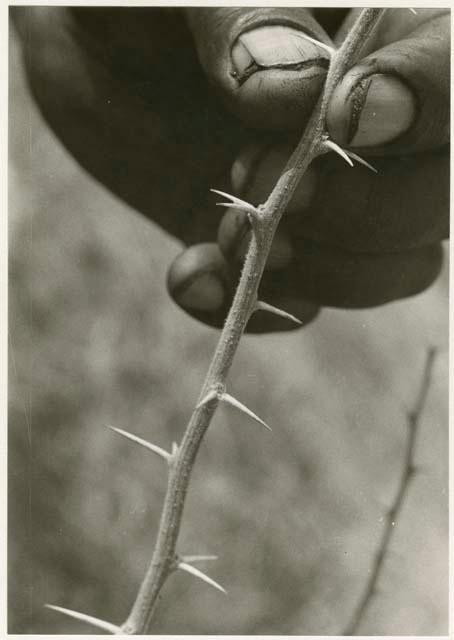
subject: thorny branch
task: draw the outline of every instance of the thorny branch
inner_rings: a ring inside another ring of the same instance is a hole
[[[256,207],[227,194],[223,194],[229,201],[228,205],[246,212],[252,227],[252,236],[236,292],[198,400],[180,445],[173,445],[171,454],[121,430],[117,432],[145,446],[165,459],[168,465],[168,484],[155,547],[151,561],[128,618],[121,627],[74,611],[51,606],[61,612],[94,625],[113,634],[146,634],[162,587],[171,573],[178,569],[185,570],[219,588],[216,583],[178,556],[176,547],[190,476],[201,441],[220,402],[227,402],[264,424],[262,420],[226,392],[226,379],[240,340],[251,315],[259,308],[272,312],[284,313],[258,300],[257,292],[277,226],[301,178],[315,157],[334,150],[345,158],[345,152],[328,139],[325,122],[328,105],[334,90],[346,72],[356,61],[369,35],[384,13],[385,9],[366,8],[362,11],[339,49],[331,52],[331,59],[324,88],[301,139],[266,202]],[[347,152],[347,162],[352,157],[361,163],[362,159]]]
[[[376,588],[395,528],[396,523],[409,489],[410,483],[416,472],[414,461],[414,455],[417,433],[431,383],[432,373],[437,350],[433,347],[428,350],[421,384],[416,403],[413,409],[407,415],[408,435],[403,468],[397,492],[391,508],[387,511],[385,525],[380,542],[373,564],[368,581],[365,587],[363,594],[349,623],[342,635],[355,635],[376,592]]]

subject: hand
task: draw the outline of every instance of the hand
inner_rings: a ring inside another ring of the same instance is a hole
[[[30,84],[46,119],[79,162],[108,188],[190,246],[173,262],[168,280],[170,294],[186,311],[210,324],[220,325],[230,303],[247,240],[248,226],[242,214],[229,209],[221,220],[210,188],[233,192],[257,205],[265,200],[302,131],[321,89],[329,60],[327,50],[300,37],[301,31],[328,45],[339,45],[357,11],[292,8],[99,8],[13,7],[12,12],[30,55],[25,56]],[[305,174],[279,229],[260,291],[261,298],[310,322],[321,306],[361,307],[378,305],[423,291],[437,276],[441,262],[440,240],[447,237],[449,218],[449,71],[450,10],[387,10],[360,62],[347,73],[331,100],[327,121],[330,137],[345,148],[353,149],[377,168],[378,176],[360,165],[352,169],[332,153],[318,159]],[[260,312],[250,323],[251,330],[291,329],[288,322]]]

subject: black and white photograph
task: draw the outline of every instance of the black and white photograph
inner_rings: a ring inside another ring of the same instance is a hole
[[[8,254],[7,633],[12,635],[287,636],[449,636],[449,292],[451,13],[449,6],[375,7],[235,4],[46,2],[8,5]]]

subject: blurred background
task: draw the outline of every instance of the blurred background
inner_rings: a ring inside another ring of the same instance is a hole
[[[151,632],[155,634],[273,634],[326,635],[342,633],[364,589],[390,505],[397,490],[408,435],[406,415],[416,402],[429,345],[439,349],[415,450],[418,472],[410,487],[375,596],[359,630],[364,635],[447,635],[448,556],[447,267],[429,291],[409,300],[366,311],[325,310],[314,323],[298,332],[244,338],[231,374],[231,391],[274,427],[270,434],[231,409],[219,409],[201,449],[190,489],[180,541],[182,553],[219,555],[219,560],[201,567],[228,590],[227,597],[187,574],[171,576],[164,589]],[[42,607],[46,602],[74,609],[120,624],[126,617],[150,558],[166,486],[166,470],[160,461],[105,428],[108,423],[130,431],[166,448],[180,439],[202,383],[218,334],[185,315],[172,303],[165,290],[166,269],[181,248],[177,242],[114,197],[79,168],[44,123],[26,88],[15,32],[10,35],[9,330],[9,632],[16,634],[91,634],[93,629]]]

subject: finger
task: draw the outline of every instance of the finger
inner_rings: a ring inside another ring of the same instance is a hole
[[[386,252],[405,251],[441,241],[449,236],[449,154],[445,151],[433,151],[410,156],[373,159],[378,175],[357,164],[352,168],[332,153],[316,160],[302,179],[280,223],[279,232],[283,241],[291,245],[280,251],[281,267],[287,267],[293,254],[298,252],[298,238],[309,238],[321,244],[357,252]],[[238,156],[232,168],[232,188],[255,204],[263,202],[269,194],[270,186],[276,183],[292,147],[272,147],[267,146],[262,156],[250,146]],[[243,255],[249,226],[246,219],[240,212],[229,210],[221,221],[218,232],[219,245],[227,260],[240,259]],[[275,268],[272,262],[267,268]]]
[[[388,11],[371,39],[366,56],[348,72],[334,92],[328,111],[327,122],[330,135],[340,144],[366,148],[370,153],[398,153],[435,148],[448,142],[449,138],[450,56],[450,11],[418,9],[416,17],[406,9]]]
[[[273,300],[284,288],[288,297],[307,300],[319,305],[346,308],[368,308],[415,295],[429,286],[439,274],[442,262],[442,251],[440,245],[433,245],[419,249],[391,254],[358,254],[321,246],[314,242],[307,240],[299,242],[299,250],[291,266],[286,270],[265,274],[261,286],[261,295],[274,304]]]
[[[319,306],[329,306],[345,308],[363,308],[372,307],[418,294],[428,287],[438,275],[442,264],[442,251],[439,245],[393,254],[359,254],[323,247],[311,241],[307,240],[300,244],[300,251],[289,269],[265,274],[259,289],[259,298],[298,317],[304,324],[308,324],[319,313]],[[235,277],[239,272],[230,271],[216,244],[195,245],[176,258],[169,272],[168,284],[169,292],[178,305],[194,317],[207,324],[218,327],[222,326],[233,296]],[[288,330],[299,327],[292,322],[261,311],[251,319],[247,329],[255,332]],[[220,282],[225,296],[219,306],[220,297],[217,286]]]
[[[191,8],[187,10],[187,18],[194,37],[200,61],[211,82],[221,93],[227,105],[239,116],[255,127],[270,129],[300,128],[311,112],[322,86],[329,60],[329,53],[321,47],[304,38],[304,34],[329,45],[331,41],[309,11],[303,8],[224,7],[220,8]]]
[[[434,244],[414,249],[380,253],[351,252],[336,248],[325,243],[321,244],[302,236],[305,230],[304,224],[297,233],[287,236],[292,239],[286,262],[266,268],[261,287],[262,296],[272,304],[286,308],[293,308],[292,300],[309,301],[319,305],[352,308],[370,307],[414,295],[428,287],[438,275],[441,264],[441,253],[438,245]],[[225,258],[234,264],[239,259],[231,254]],[[286,302],[281,301],[282,291],[285,291]],[[236,246],[233,241],[230,250]]]
[[[233,298],[239,274],[237,269],[229,267],[216,244],[206,243],[193,246],[184,251],[175,259],[168,272],[167,286],[171,296],[179,306],[192,316],[211,326],[221,327],[225,320]],[[254,314],[246,329],[251,332],[263,332],[295,329],[301,326],[289,320],[262,311]],[[273,298],[283,309],[299,318],[302,323],[306,324],[315,318],[319,310],[318,306],[300,299],[288,299],[280,295]]]
[[[304,220],[299,221],[298,216],[289,216],[284,220],[289,226],[288,233],[297,246],[299,236],[308,237],[318,242],[354,252],[395,252],[421,248],[429,244],[437,243],[449,236],[449,155],[445,152],[429,152],[410,156],[374,159],[378,175],[361,166],[348,167],[339,157],[322,157],[317,165],[320,172],[317,190],[310,206],[304,214]]]
[[[203,321],[216,326],[222,326],[228,307],[232,286],[227,264],[218,247],[213,243],[201,243],[190,247],[177,256],[168,270],[167,281],[168,292],[178,305],[192,315]]]

